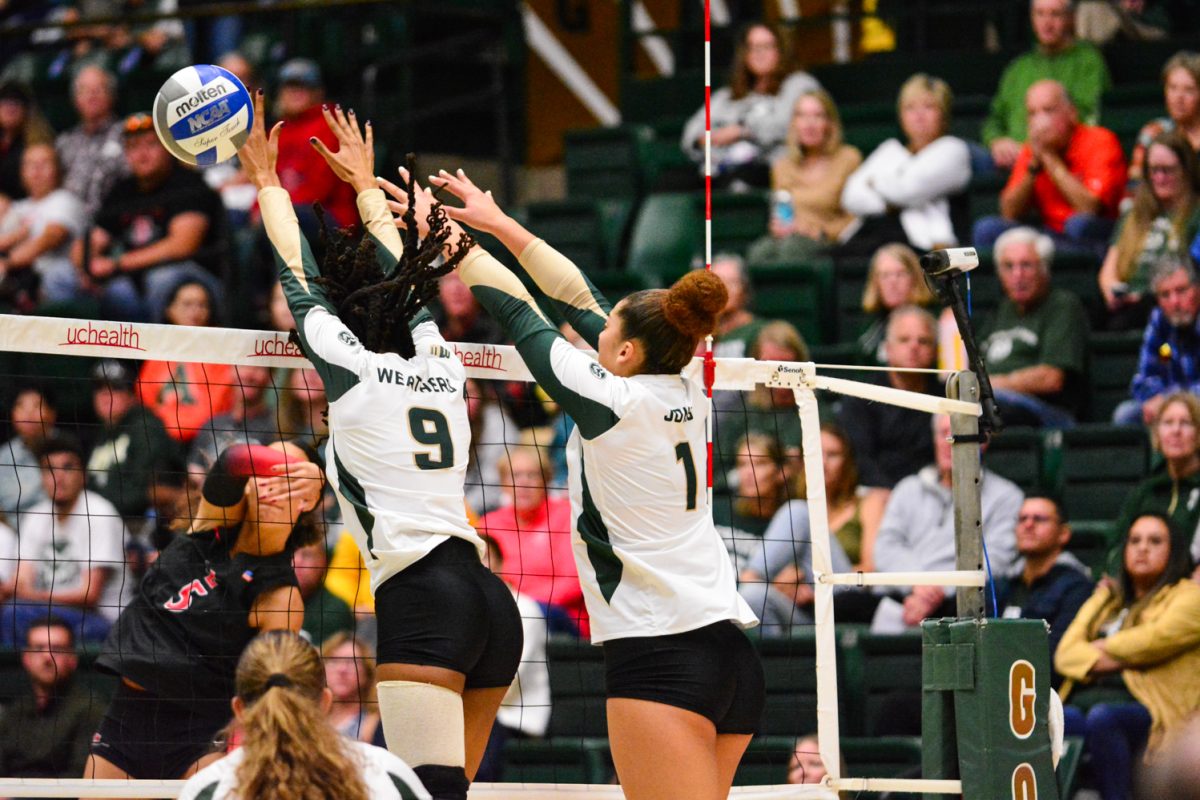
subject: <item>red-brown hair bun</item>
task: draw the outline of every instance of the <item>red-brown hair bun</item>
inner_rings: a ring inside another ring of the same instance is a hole
[[[706,270],[693,270],[682,277],[662,296],[663,313],[669,323],[687,336],[699,338],[710,334],[715,328],[717,315],[726,305],[729,293],[720,278]]]

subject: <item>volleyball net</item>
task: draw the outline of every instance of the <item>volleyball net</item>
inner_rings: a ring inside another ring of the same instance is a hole
[[[114,591],[88,606],[55,603],[52,592],[32,602],[34,616],[84,609],[81,616],[113,620],[149,561],[168,538],[166,519],[188,517],[189,502],[209,463],[195,454],[203,441],[212,453],[223,443],[305,437],[318,444],[324,431],[323,390],[314,371],[286,333],[32,317],[0,317],[0,379],[5,387],[6,452],[0,454],[0,478],[18,483],[16,506],[5,510],[11,532],[4,579],[28,567],[47,587],[70,586],[70,577],[103,567]],[[751,581],[771,522],[793,516],[785,544],[807,552],[797,583],[812,593],[808,607],[797,606],[786,630],[755,634],[767,668],[768,696],[765,744],[751,746],[737,784],[734,797],[833,797],[835,792],[962,793],[958,780],[922,780],[874,765],[856,774],[860,759],[843,745],[847,729],[862,729],[839,693],[846,643],[835,622],[834,595],[844,587],[933,585],[980,587],[984,572],[866,573],[845,567],[828,526],[818,393],[863,398],[932,414],[979,415],[978,403],[912,393],[849,379],[813,363],[717,359],[711,381],[716,394],[712,508],[744,583]],[[565,502],[562,451],[568,423],[539,391],[514,348],[500,345],[454,344],[470,378],[467,398],[474,442],[467,488],[468,505],[480,530],[496,540],[504,565],[498,571],[542,613],[531,630],[544,639],[524,657],[541,663],[542,673],[527,675],[519,696],[508,698],[500,719],[514,734],[504,749],[505,783],[477,783],[472,798],[619,796],[605,739],[602,657],[586,643],[586,622],[568,601],[559,604],[562,582],[538,572],[550,560],[534,547],[555,547],[555,536],[568,536],[548,520],[528,539],[503,521],[523,489],[541,490],[538,502]],[[83,459],[87,491],[119,499],[140,492],[141,501],[79,511],[90,540],[36,551],[31,545],[52,507],[23,493],[53,490],[56,476],[20,445],[32,422],[15,398],[31,386],[39,387],[57,408],[57,417],[38,416],[32,426],[72,433],[93,447],[103,438],[111,450]],[[101,394],[130,376],[167,375],[150,387],[138,385],[139,397],[180,403],[191,392],[212,408],[191,430],[179,416],[166,418],[165,430],[180,445],[177,457],[128,466],[119,462],[138,444],[139,431],[114,445]],[[369,641],[373,632],[372,603],[355,550],[348,553],[334,502],[325,504],[327,573],[318,591],[338,597],[352,611],[348,630]],[[181,783],[12,778],[0,774],[0,796],[55,797],[174,797]],[[4,606],[8,638],[0,644],[9,700],[23,683],[19,654],[32,646],[20,636],[21,590]],[[816,734],[815,756],[826,776],[820,785],[785,785],[797,736]],[[97,647],[84,620],[81,678],[97,711],[102,712],[113,689],[111,681],[87,668]],[[774,426],[794,447],[781,458],[754,448],[753,433]],[[113,519],[118,514],[118,549],[102,550],[96,537]],[[348,655],[361,682],[363,654],[351,647]],[[535,455],[534,473],[517,461],[518,452]],[[110,359],[120,359],[128,372],[109,375]],[[702,381],[705,364],[697,358],[689,368]],[[309,630],[318,645],[334,630]],[[252,427],[243,413],[252,402],[257,415]],[[155,372],[150,364],[192,366]],[[113,480],[126,483],[124,494],[111,492]],[[767,532],[751,530],[756,516]]]

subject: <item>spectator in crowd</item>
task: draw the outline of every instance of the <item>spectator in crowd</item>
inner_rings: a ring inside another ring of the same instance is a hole
[[[745,262],[740,255],[730,253],[719,253],[712,258],[711,271],[723,281],[728,293],[728,300],[724,309],[718,314],[717,327],[713,335],[714,339],[713,352],[716,358],[738,358],[745,357],[766,322],[756,317],[750,309],[752,301],[752,289]]]
[[[1065,549],[1071,538],[1071,530],[1062,505],[1054,498],[1044,495],[1031,495],[1026,497],[1017,516],[1016,549],[1020,557],[1013,572],[1002,582],[999,600],[1002,617],[1010,619],[1043,619],[1049,624],[1049,657],[1052,664],[1059,641],[1092,591],[1093,585],[1086,566]],[[1056,688],[1062,678],[1056,674],[1053,679]]]
[[[325,100],[324,84],[319,66],[309,59],[295,58],[284,63],[277,74],[279,86],[277,105],[278,116],[287,123],[279,130],[277,170],[282,186],[287,189],[308,239],[318,241],[316,221],[310,206],[318,202],[340,227],[358,226],[358,217],[355,193],[349,184],[338,179],[323,158],[312,146],[311,139],[316,138],[332,149],[338,145],[322,115],[322,104]]]
[[[819,742],[816,734],[808,734],[797,739],[793,747],[793,751],[789,763],[786,783],[790,785],[810,785],[821,784],[825,779],[827,772],[819,751]]]
[[[965,141],[948,134],[953,96],[948,84],[941,79],[918,72],[901,86],[898,102],[899,118],[906,142],[888,138],[847,178],[840,201],[845,210],[863,218],[863,224],[842,250],[846,252],[873,252],[880,244],[902,240],[921,250],[955,245],[969,234],[966,189],[971,177],[970,151]]]
[[[1088,125],[1095,124],[1099,120],[1101,96],[1111,85],[1111,79],[1100,51],[1091,42],[1078,42],[1074,37],[1071,0],[1031,0],[1031,19],[1036,41],[1034,49],[1011,62],[1002,75],[987,118],[982,129],[983,142],[989,148],[996,166],[1006,170],[1012,168],[1028,135],[1026,109],[1027,92],[1035,83],[1049,79],[1059,82],[1065,89],[1080,118]]]
[[[520,593],[567,615],[572,625],[586,638],[591,633],[571,541],[571,505],[567,497],[549,497],[548,488],[553,475],[553,464],[548,456],[533,446],[509,447],[507,454],[499,459],[498,474],[508,500],[505,504],[481,517],[477,526],[481,536],[495,543],[503,557],[503,568],[491,564],[492,570]]]
[[[1176,391],[1200,392],[1200,326],[1197,321],[1200,310],[1200,293],[1195,269],[1185,257],[1164,259],[1155,267],[1149,283],[1157,302],[1144,332],[1137,369],[1131,383],[1131,399],[1124,401],[1114,410],[1113,421],[1118,424],[1152,424],[1167,396]]]
[[[160,418],[169,434],[184,445],[189,445],[201,431],[210,427],[213,417],[227,414],[234,405],[236,375],[233,365],[149,360],[144,363],[139,376],[139,396],[144,406]],[[166,323],[187,327],[208,327],[212,320],[214,300],[205,283],[186,278],[174,287],[167,300],[164,315]]]
[[[328,435],[327,419],[328,401],[322,381],[314,368],[288,369],[285,390],[280,398],[279,409],[280,434],[289,438],[301,438],[315,445]]]
[[[79,240],[73,250],[74,262],[102,287],[102,305],[109,318],[160,321],[175,287],[185,278],[204,284],[214,298],[222,295],[218,274],[222,270],[224,215],[219,198],[196,172],[181,165],[162,145],[154,131],[151,116],[140,112],[127,118],[122,126],[124,151],[132,176],[118,182],[105,199],[95,218],[96,225],[90,232],[90,261],[84,264],[85,248]]]
[[[0,301],[7,300],[23,311],[30,311],[37,303],[60,303],[74,298],[80,293],[79,278],[70,257],[71,242],[83,234],[86,222],[83,206],[75,196],[61,187],[61,167],[53,145],[46,143],[26,146],[21,161],[21,180],[27,197],[12,203],[7,212],[0,215],[0,274],[5,275],[0,285]]]
[[[0,718],[0,772],[7,777],[40,779],[74,777],[81,774],[92,738],[99,725],[102,710],[94,701],[89,690],[75,679],[79,661],[72,626],[58,616],[43,616],[31,622],[21,653],[21,667],[29,682],[28,692],[19,695]]]
[[[1195,154],[1182,133],[1169,133],[1156,138],[1149,146],[1147,160],[1148,180],[1142,181],[1135,192],[1132,207],[1121,217],[1099,274],[1099,284],[1108,311],[1107,326],[1114,330],[1132,329],[1144,325],[1153,305],[1150,281],[1152,269],[1165,258],[1186,258],[1187,248],[1200,229],[1200,175]]]
[[[934,298],[925,279],[916,253],[908,246],[899,242],[881,246],[872,256],[867,280],[862,297],[862,310],[875,318],[858,339],[860,351],[869,363],[886,363],[885,341],[888,321],[893,310],[906,306],[928,307],[934,304]]]
[[[232,405],[226,413],[215,415],[193,439],[188,455],[190,472],[206,474],[222,450],[235,443],[265,444],[278,438],[279,424],[278,416],[272,404],[274,381],[269,368],[251,365],[238,365],[231,370],[231,386]],[[180,286],[180,292],[194,292],[198,301],[203,288],[197,284]]]
[[[257,203],[257,191],[245,173],[238,158],[234,157],[219,164],[207,166],[202,172],[205,182],[220,195],[235,237],[243,233],[252,241],[253,233],[249,227],[252,212]],[[240,53],[234,51],[225,54],[219,61],[213,62],[234,74],[252,94],[260,85],[258,77],[249,61]]]
[[[1200,441],[1197,432],[1200,427],[1200,398],[1186,391],[1175,391],[1163,398],[1156,417],[1150,428],[1152,444],[1161,457],[1161,464],[1134,488],[1124,503],[1116,521],[1116,531],[1127,531],[1139,515],[1152,514],[1167,516],[1184,540],[1184,549],[1189,549],[1194,560],[1200,553]]]
[[[455,270],[439,278],[439,301],[433,312],[435,321],[446,341],[486,344],[498,344],[504,342],[504,335],[498,323],[482,309],[468,287],[464,284]]]
[[[1116,3],[1105,0],[1079,0],[1075,12],[1076,27],[1080,38],[1101,45],[1108,44],[1119,36],[1135,43],[1163,39],[1170,31],[1170,6],[1175,4],[1168,0],[1120,0]]]
[[[1085,737],[1085,752],[1090,753],[1094,779],[1103,800],[1123,800],[1131,796],[1134,765],[1144,744],[1149,758],[1200,704],[1200,586],[1190,579],[1193,561],[1166,517],[1145,515],[1136,518],[1124,537],[1122,566],[1116,578],[1102,580],[1063,636],[1056,653],[1055,667],[1065,678],[1061,693],[1065,702],[1065,734]]]
[[[121,610],[124,564],[124,525],[116,508],[100,495],[86,490],[82,447],[77,441],[62,434],[44,440],[39,452],[45,500],[26,511],[18,518],[19,550],[13,606],[4,611],[0,627],[2,641],[15,644],[25,640],[31,621],[49,611],[63,618],[83,641],[100,642]]]
[[[546,648],[548,633],[547,620],[541,604],[509,583],[520,613],[523,631],[522,653],[517,673],[502,701],[475,780],[496,782],[503,780],[504,764],[503,753],[506,743],[513,739],[543,738],[547,730],[551,711],[551,693]],[[493,572],[505,578],[505,562],[498,544],[494,539],[484,536],[488,546],[488,565]]]
[[[1005,232],[996,242],[995,254],[997,269],[1005,296],[998,308],[982,347],[991,375],[991,381],[1002,416],[1008,425],[1029,425],[1062,428],[1072,426],[1085,397],[1088,324],[1081,301],[1068,291],[1051,286],[1050,268],[1054,254],[1054,244],[1050,237],[1024,226]]]
[[[932,422],[935,451],[935,463],[902,480],[891,493],[880,524],[874,551],[875,567],[878,572],[914,572],[954,570],[956,554],[952,486],[952,447],[950,418],[945,415],[935,415]],[[1002,575],[1010,571],[1016,558],[1016,539],[1014,533],[1023,500],[1022,492],[1016,485],[983,467],[981,471],[981,498],[982,532],[992,571]],[[889,588],[875,613],[873,628],[883,631],[914,626],[930,616],[954,616],[954,590],[936,586],[914,586],[899,595]]]
[[[765,532],[776,513],[792,499],[803,496],[803,477],[789,462],[780,442],[770,434],[750,432],[737,443],[735,465],[729,480],[729,493],[713,497],[712,518],[738,573],[753,565],[752,561],[761,551]]]
[[[846,397],[842,401],[838,419],[853,445],[862,485],[887,492],[904,477],[915,472],[933,460],[934,452],[927,414],[890,404],[870,402],[859,398]],[[890,314],[884,346],[886,365],[893,368],[881,377],[875,372],[872,382],[898,389],[939,395],[943,394],[942,385],[934,374],[904,371],[913,369],[928,370],[934,366],[937,345],[935,320],[927,311],[915,306],[903,306]]]
[[[95,65],[86,65],[77,72],[72,83],[72,100],[79,119],[79,125],[57,136],[56,147],[63,166],[63,186],[83,202],[89,218],[95,218],[104,200],[119,180],[130,173],[122,143],[122,126],[114,116],[117,83],[114,75]]]
[[[349,605],[326,588],[325,581],[328,573],[329,555],[323,536],[321,540],[295,550],[292,559],[299,589],[304,605],[304,621],[302,629],[313,643],[319,647],[332,636],[340,631],[353,630],[355,626],[353,612]]]
[[[1136,188],[1136,184],[1144,179],[1144,164],[1150,144],[1160,135],[1177,131],[1184,136],[1194,152],[1200,151],[1200,54],[1187,51],[1182,51],[1172,56],[1163,67],[1162,74],[1165,106],[1168,116],[1149,121],[1140,131],[1130,159],[1129,173],[1130,189]]]
[[[739,36],[728,86],[713,92],[710,105],[712,155],[711,164],[719,185],[734,187],[740,184],[764,187],[768,184],[769,166],[784,142],[796,100],[805,91],[818,88],[818,82],[806,72],[792,70],[784,38],[770,25],[759,22],[749,25]],[[700,107],[686,123],[682,135],[682,149],[695,162],[700,164],[704,160],[706,108]]]
[[[329,722],[343,736],[363,742],[382,741],[382,728],[379,724],[380,718],[375,697],[375,661],[373,648],[348,630],[342,630],[327,638],[320,648],[325,667],[326,683],[334,698],[328,713]]]
[[[1028,139],[1020,149],[1007,183],[1000,196],[1001,216],[982,217],[974,226],[974,245],[984,248],[992,247],[1002,232],[1018,225],[1027,217],[1036,215],[1042,227],[1056,238],[1060,248],[1099,256],[1107,245],[1126,180],[1126,168],[1120,144],[1113,132],[1101,127],[1082,124],[1063,84],[1052,80],[1041,80],[1029,87],[1026,99],[1029,127]]]
[[[54,133],[34,103],[32,95],[26,87],[14,81],[1,81],[0,86],[0,218],[4,213],[4,207],[8,201],[19,200],[25,196],[25,190],[21,183],[22,154],[27,147],[37,144],[54,144]]]
[[[855,218],[841,207],[841,193],[848,177],[863,161],[857,148],[844,143],[842,126],[835,102],[823,89],[812,89],[801,94],[794,107],[788,132],[786,154],[774,161],[771,168],[771,186],[775,197],[768,235],[753,244],[747,253],[751,262],[800,260],[827,251],[849,228]],[[789,199],[780,205],[781,194]]]
[[[46,498],[41,481],[41,469],[36,454],[42,442],[56,434],[57,411],[54,401],[43,386],[36,384],[26,384],[18,388],[13,398],[10,419],[13,438],[0,446],[0,513],[13,514],[24,511]]]
[[[121,361],[106,359],[97,363],[93,369],[93,408],[100,425],[87,464],[88,488],[114,505],[123,517],[133,519],[143,517],[150,504],[150,492],[161,473],[182,461],[179,446],[167,433],[160,419],[142,405],[135,390],[135,372]]]
[[[499,464],[506,458],[511,446],[519,443],[520,435],[518,428],[498,399],[493,381],[477,381],[468,377],[464,390],[471,429],[471,447],[464,484],[466,498],[469,509],[480,516],[500,507],[506,501],[501,487]]]
[[[13,595],[15,587],[14,583],[16,568],[19,558],[19,543],[17,533],[8,523],[9,517],[0,513],[0,604],[8,601]]]

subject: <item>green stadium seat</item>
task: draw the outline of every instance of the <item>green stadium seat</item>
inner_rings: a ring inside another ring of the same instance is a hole
[[[1047,474],[1056,486],[1071,518],[1077,520],[1110,520],[1115,517],[1129,492],[1145,476],[1149,461],[1149,443],[1144,429],[1097,424],[1087,424],[1049,435],[1047,441]],[[1053,439],[1061,440],[1061,448],[1053,448]]]
[[[578,198],[634,200],[645,190],[641,169],[641,150],[643,143],[653,138],[653,131],[646,125],[620,125],[613,127],[604,127],[567,131],[564,137],[568,196]]]
[[[879,726],[886,699],[896,691],[920,693],[922,684],[922,653],[920,632],[891,635],[875,635],[850,629],[843,636],[841,643],[845,664],[845,679],[840,685],[846,696],[847,709],[845,728],[848,733],[874,735]]]
[[[1026,492],[1041,486],[1043,479],[1042,471],[1043,455],[1043,432],[1034,428],[1006,428],[998,435],[991,439],[984,460],[985,465],[994,472],[1014,482]]]
[[[816,725],[816,663],[815,638],[809,633],[788,639],[763,639],[758,642],[758,650],[763,665],[766,687],[766,707],[760,732],[765,735],[795,736],[799,732],[814,730]]]
[[[862,298],[869,272],[869,261],[865,259],[839,259],[833,274],[833,282],[836,336],[837,341],[847,343],[854,342],[867,329],[873,318],[862,310]]]
[[[1142,336],[1141,332],[1121,333],[1093,333],[1089,339],[1091,395],[1090,417],[1097,422],[1111,421],[1113,410],[1123,401],[1130,398],[1130,385],[1137,368]]]
[[[530,229],[551,244],[586,273],[597,272],[606,267],[606,257],[604,245],[604,228],[600,209],[595,201],[583,199],[566,200],[534,203],[526,207]]]
[[[1071,522],[1072,537],[1066,549],[1077,557],[1091,570],[1093,577],[1098,579],[1104,572],[1108,564],[1108,559],[1115,537],[1111,520],[1082,520]]]
[[[769,215],[769,192],[748,192],[744,193],[714,193],[712,199],[712,224],[713,254],[730,251],[744,255],[750,244],[767,234]],[[703,216],[704,210],[702,202],[696,210]]]
[[[829,311],[832,305],[831,266],[827,263],[816,262],[790,264],[750,265],[749,271],[751,284],[754,289],[753,308],[760,317],[785,320],[794,325],[808,344],[825,344],[832,338]]]
[[[1058,789],[1058,796],[1065,799],[1074,797],[1078,772],[1082,759],[1084,747],[1084,741],[1082,737],[1065,737],[1064,742],[1064,751],[1057,767],[1056,774]]]
[[[607,730],[605,709],[605,673],[602,649],[576,639],[552,637],[547,641],[547,655],[552,701],[552,710],[547,732],[547,738],[575,740],[607,737]]]
[[[704,104],[704,76],[702,70],[681,70],[676,75],[650,79],[627,77],[622,81],[621,92],[622,117],[628,122],[651,123],[666,116],[686,119]]]
[[[579,784],[606,784],[611,782],[614,774],[607,740],[602,738],[568,739],[561,738],[552,740],[518,739],[509,741],[504,748],[504,782]]]
[[[902,137],[898,122],[894,120],[887,122],[858,124],[852,127],[847,127],[844,134],[845,141],[859,149],[865,158],[871,154],[878,146],[888,139]]]
[[[702,259],[704,243],[704,218],[696,210],[703,207],[703,196],[689,193],[668,193],[648,196],[642,204],[633,223],[626,270],[644,275],[651,282],[657,285],[667,284],[686,272]]]
[[[645,276],[634,273],[619,271],[602,271],[588,276],[597,289],[615,306],[621,299],[634,292],[651,288]]]

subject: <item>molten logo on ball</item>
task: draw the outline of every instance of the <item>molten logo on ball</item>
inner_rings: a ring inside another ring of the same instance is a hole
[[[250,94],[234,75],[223,68],[211,65],[197,65],[177,71],[163,86],[156,97],[153,116],[156,133],[166,149],[177,158],[187,163],[205,166],[216,164],[232,158],[248,136],[254,118]]]
[[[229,89],[228,84],[222,84],[217,86],[203,88],[196,92],[189,98],[180,103],[176,107],[176,116],[181,117],[207,102],[222,96],[228,93]]]

